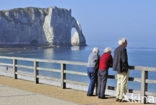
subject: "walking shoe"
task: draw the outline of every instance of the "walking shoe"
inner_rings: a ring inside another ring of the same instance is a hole
[[[119,102],[121,100],[117,98],[116,101],[117,102]]]
[[[94,96],[91,94],[87,94],[87,96]]]
[[[98,95],[98,98],[103,99],[107,99],[107,97],[99,97]]]
[[[119,98],[119,102],[128,102],[126,100],[120,99]]]

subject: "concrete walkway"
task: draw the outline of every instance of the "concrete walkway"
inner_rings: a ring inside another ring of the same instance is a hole
[[[66,101],[65,101],[51,97],[43,95],[36,93],[26,91],[18,89],[11,87],[9,87],[5,85],[0,84],[0,105],[78,105],[78,104]]]
[[[122,103],[116,102],[114,97],[112,97],[108,96],[108,99],[99,99],[97,98],[99,97],[95,96],[90,97],[86,96],[86,92],[70,89],[62,89],[59,87],[49,85],[41,84],[36,84],[30,81],[21,80],[17,79],[16,80],[12,78],[1,76],[0,77],[0,105],[81,105],[79,104],[88,105],[144,105],[144,104],[136,103],[132,103],[128,102]],[[154,105],[152,104],[145,104],[147,105]]]

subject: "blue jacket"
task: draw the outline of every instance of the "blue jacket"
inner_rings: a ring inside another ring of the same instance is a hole
[[[119,73],[126,72],[128,71],[128,60],[126,48],[123,46],[121,45],[117,47],[114,52],[113,67],[113,69]]]

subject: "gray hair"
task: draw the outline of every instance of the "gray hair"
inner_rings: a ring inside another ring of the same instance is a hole
[[[104,50],[105,53],[111,53],[111,48],[110,47],[106,47]]]
[[[99,53],[99,49],[97,48],[93,48],[92,52],[95,53]]]
[[[127,41],[127,39],[125,38],[121,38],[118,42],[119,45],[121,45]]]

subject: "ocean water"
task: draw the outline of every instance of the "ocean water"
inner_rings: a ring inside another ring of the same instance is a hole
[[[7,56],[31,58],[46,59],[61,60],[74,61],[83,62],[87,62],[89,53],[93,50],[91,49],[95,46],[87,46],[83,47],[75,46],[73,47],[59,47],[55,48],[39,49],[23,51],[10,52],[0,53],[0,56]],[[141,66],[156,67],[156,49],[131,48],[127,48],[128,58],[129,65],[136,66]],[[88,77],[84,76],[74,75],[67,75],[67,79],[72,80],[83,82],[89,82],[89,81]],[[67,70],[72,70],[82,72],[86,72],[86,68],[85,66],[81,66],[67,65]],[[60,69],[60,65],[59,64],[43,63],[39,63],[39,66],[42,67],[46,67],[51,68]],[[128,84],[128,88],[138,90],[140,90],[141,86],[140,87],[141,84],[137,82],[129,82]],[[38,72],[43,75],[50,76],[58,78],[60,78],[60,74],[58,73],[42,71]],[[141,72],[138,70],[132,71],[130,71],[130,77],[134,77],[139,78],[141,77]],[[148,84],[148,91],[152,92],[156,92],[156,84]],[[154,80],[156,80],[156,72],[149,72],[148,78]],[[109,79],[107,83],[107,85],[112,86],[116,86],[116,80],[112,79]],[[19,61],[18,64],[19,64],[34,65],[32,64],[34,63],[30,62]],[[100,50],[100,55],[102,55],[104,48],[103,46],[97,46]],[[114,75],[116,75],[116,71],[115,73],[110,67],[109,72],[109,74]],[[18,68],[19,70],[23,70],[29,72],[33,72],[33,70]],[[12,61],[6,60],[1,59],[0,62],[3,62],[12,63]],[[115,48],[112,48],[112,55],[113,57],[113,52]]]

